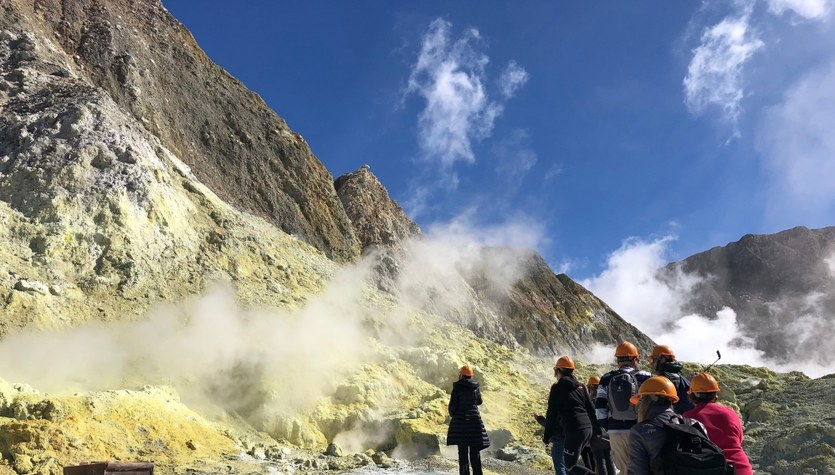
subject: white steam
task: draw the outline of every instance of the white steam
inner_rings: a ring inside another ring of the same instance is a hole
[[[153,310],[146,320],[111,324],[91,323],[59,333],[25,332],[7,336],[0,344],[0,375],[9,380],[25,382],[47,391],[103,389],[143,384],[166,384],[175,386],[186,399],[207,400],[233,410],[255,422],[290,417],[309,408],[332,388],[332,374],[350,371],[366,358],[366,336],[361,327],[362,311],[358,303],[364,283],[362,267],[352,267],[335,276],[326,290],[301,310],[291,314],[275,311],[244,311],[239,308],[230,289],[219,287],[192,301]]]
[[[723,363],[751,364],[785,370],[801,370],[813,377],[835,372],[835,361],[827,359],[835,350],[831,341],[835,331],[835,323],[822,306],[823,294],[813,293],[801,299],[801,304],[796,300],[774,303],[775,311],[784,312],[790,309],[798,315],[797,320],[783,330],[786,341],[817,349],[789,362],[769,360],[763,352],[754,348],[752,337],[745,333],[737,320],[735,311],[727,307],[710,316],[686,313],[683,309],[701,278],[685,274],[679,268],[670,276],[663,276],[657,271],[667,263],[666,250],[672,237],[668,236],[651,241],[629,239],[609,256],[606,269],[599,275],[580,283],[606,302],[625,319],[640,329],[658,343],[671,345],[679,360],[708,363],[713,359],[714,351],[721,350]],[[590,361],[600,363],[611,362],[612,348],[598,345],[582,355]],[[824,262],[833,277],[831,289],[835,289],[835,254]]]
[[[485,246],[537,247],[544,242],[544,229],[523,219],[495,225],[479,225],[466,215],[447,223],[429,226],[427,238],[407,243],[396,284],[399,295],[409,295],[394,307],[376,306],[379,296],[369,299],[371,258],[337,271],[321,294],[313,296],[300,311],[242,309],[230,287],[221,285],[179,304],[155,307],[144,320],[112,323],[95,322],[58,332],[28,330],[7,335],[0,343],[0,377],[10,381],[26,383],[46,392],[59,393],[149,385],[173,385],[189,404],[202,403],[238,414],[260,429],[289,440],[300,417],[308,417],[324,398],[336,395],[338,387],[368,364],[380,363],[379,342],[396,335],[397,345],[419,347],[422,337],[408,327],[406,315],[433,306],[451,309],[466,316],[474,301],[466,280],[476,274],[492,287],[510,286],[522,271],[514,253],[483,252]],[[360,416],[364,424],[371,418],[383,419],[403,409],[394,405],[406,385],[394,379],[362,395],[361,400],[372,393],[377,400]],[[365,449],[391,438],[391,434],[359,423],[337,435],[344,447]],[[454,353],[438,355],[432,374],[454,376],[462,363]],[[415,368],[415,372],[426,381],[448,390],[446,379],[428,376],[418,366],[428,366],[428,357],[408,358],[401,348],[400,358]],[[317,440],[303,439],[306,444],[316,444]]]
[[[663,329],[669,321],[680,315],[682,306],[686,303],[686,296],[700,280],[695,277],[686,275],[677,271],[671,280],[662,281],[656,270],[666,265],[665,251],[669,242],[675,238],[666,236],[653,241],[647,242],[632,238],[626,240],[620,248],[608,257],[606,269],[599,276],[579,282],[606,302],[631,323],[646,332],[650,329]]]

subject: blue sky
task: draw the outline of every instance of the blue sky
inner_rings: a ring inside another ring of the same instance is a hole
[[[303,137],[335,177],[367,164],[397,200],[427,232],[457,223],[483,236],[486,242],[536,247],[554,267],[582,280],[600,275],[620,249],[644,243],[658,251],[653,259],[674,260],[738,239],[746,233],[769,233],[799,225],[818,227],[835,225],[835,19],[832,0],[761,0],[753,2],[487,2],[251,1],[230,3],[218,0],[163,0],[166,7],[190,29],[207,55],[256,92]]]

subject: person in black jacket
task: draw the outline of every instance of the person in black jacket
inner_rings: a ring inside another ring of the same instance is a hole
[[[469,468],[471,464],[473,475],[482,475],[480,451],[488,447],[490,443],[485,427],[479,413],[478,406],[483,404],[478,382],[473,377],[473,370],[468,364],[460,368],[459,380],[454,383],[448,408],[451,418],[447,438],[447,445],[458,445],[459,475],[469,475]]]
[[[567,356],[561,356],[553,367],[557,382],[552,385],[549,396],[547,411],[544,420],[538,415],[537,420],[544,424],[543,442],[552,444],[551,454],[556,475],[566,475],[570,473],[594,473],[577,466],[582,449],[590,443],[593,434],[600,434],[601,431],[596,419],[594,406],[588,394],[585,386],[574,378],[573,373],[575,367],[573,361]]]
[[[683,367],[682,363],[677,360],[673,351],[668,345],[656,345],[653,349],[652,353],[648,358],[654,375],[664,376],[672,382],[677,391],[679,398],[673,407],[674,411],[678,414],[682,414],[694,408],[694,405],[687,396],[690,386],[690,382],[688,378],[681,374]]]

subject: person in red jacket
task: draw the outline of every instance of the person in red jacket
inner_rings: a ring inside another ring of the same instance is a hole
[[[735,475],[752,475],[753,471],[749,460],[742,447],[743,439],[743,428],[739,417],[733,409],[716,403],[718,397],[719,387],[717,380],[710,373],[703,372],[695,376],[692,380],[688,395],[695,404],[694,408],[684,413],[684,417],[690,418],[700,422],[706,427],[708,438],[723,450],[726,460],[734,465]]]

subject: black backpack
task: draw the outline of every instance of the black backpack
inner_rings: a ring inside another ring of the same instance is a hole
[[[675,420],[661,424],[653,424],[662,428],[668,434],[668,438],[657,457],[651,460],[652,475],[734,475],[733,465],[727,462],[722,450],[709,439],[694,420],[681,417],[680,422]]]

